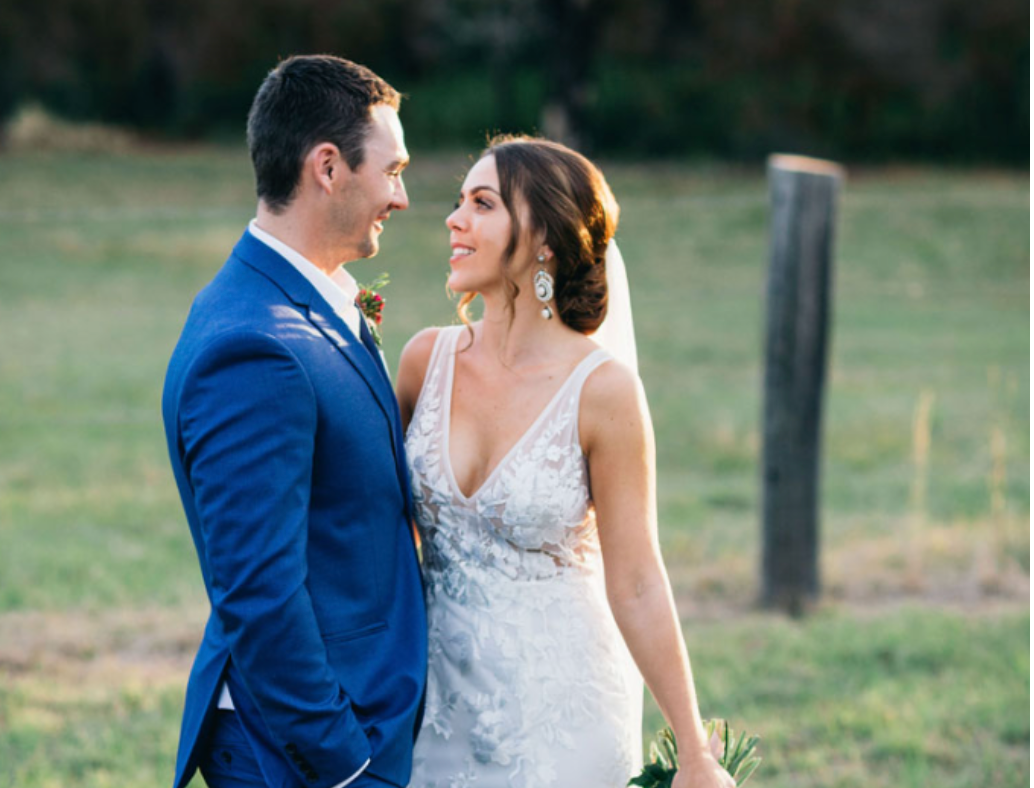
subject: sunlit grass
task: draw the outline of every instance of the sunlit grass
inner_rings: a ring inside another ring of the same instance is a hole
[[[728,716],[732,725],[761,735],[764,763],[756,780],[768,788],[826,788],[830,786],[927,786],[1024,785],[1029,771],[1029,722],[1026,702],[1017,703],[1014,694],[1029,688],[1028,614],[1022,612],[978,618],[965,614],[907,607],[874,610],[847,617],[835,611],[801,622],[752,615],[731,621],[698,621],[687,624],[687,637],[699,679],[702,711],[707,716]]]
[[[759,786],[1021,786],[1028,772],[1029,630],[1029,183],[1025,174],[917,170],[850,173],[840,205],[830,377],[825,420],[820,613],[801,623],[750,613],[758,589],[760,428],[767,195],[762,169],[603,163],[623,208],[619,238],[630,269],[642,368],[657,431],[662,541],[685,622],[706,712],[763,735],[766,761],[755,780]],[[183,683],[204,618],[204,591],[165,455],[158,405],[164,369],[193,295],[220,266],[254,210],[248,161],[242,149],[228,148],[126,154],[0,157],[0,548],[0,787],[165,785],[171,772]],[[389,270],[384,348],[393,366],[406,339],[424,325],[454,320],[444,289],[448,214],[468,156],[417,154],[407,176],[413,208],[390,219],[381,256],[353,267],[361,282]],[[917,499],[915,412],[928,392],[924,489]]]

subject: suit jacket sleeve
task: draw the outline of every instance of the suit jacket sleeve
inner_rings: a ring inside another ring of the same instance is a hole
[[[371,756],[371,747],[347,696],[328,664],[327,654],[306,584],[308,512],[317,414],[316,397],[304,368],[281,341],[263,334],[235,332],[219,337],[200,353],[186,375],[180,402],[180,428],[185,471],[192,487],[202,531],[213,607],[225,631],[234,665],[272,737],[301,776],[309,769],[336,780],[358,771]],[[300,766],[298,752],[305,753]]]

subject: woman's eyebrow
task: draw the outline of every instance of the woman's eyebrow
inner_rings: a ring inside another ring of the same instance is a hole
[[[501,195],[498,190],[490,186],[486,185],[479,185],[471,188],[468,192],[468,194],[473,194],[478,192],[487,190],[492,192],[496,194],[501,197]],[[460,195],[461,197],[464,193],[461,188]]]

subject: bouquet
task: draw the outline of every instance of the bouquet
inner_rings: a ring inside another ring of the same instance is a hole
[[[755,752],[759,737],[742,733],[737,737],[724,720],[707,720],[704,724],[712,752],[718,762],[733,778],[738,786],[743,785],[755,771],[762,760]],[[670,728],[664,728],[650,745],[650,763],[646,764],[641,774],[629,781],[628,785],[644,788],[670,788],[673,779],[678,770],[677,748],[674,735]]]

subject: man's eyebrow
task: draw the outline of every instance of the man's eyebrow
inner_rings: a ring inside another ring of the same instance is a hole
[[[411,159],[408,157],[401,159],[397,159],[393,161],[388,165],[387,170],[398,170],[405,169],[410,163]]]

